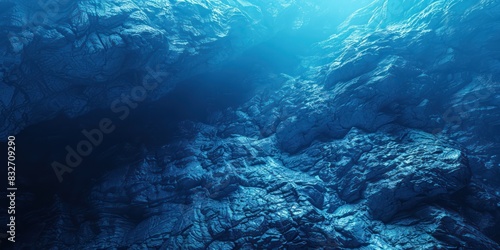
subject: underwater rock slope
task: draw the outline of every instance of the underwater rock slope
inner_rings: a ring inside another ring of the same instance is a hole
[[[103,249],[109,248],[155,249],[500,249],[500,184],[498,177],[500,166],[500,49],[500,3],[496,1],[438,1],[424,0],[402,1],[377,0],[356,11],[326,38],[310,44],[310,50],[290,73],[266,71],[255,78],[267,83],[256,87],[252,97],[237,106],[215,112],[205,121],[181,121],[178,138],[158,148],[146,150],[139,161],[124,163],[102,176],[87,190],[87,200],[76,205],[68,200],[54,198],[51,205],[39,210],[37,214],[51,214],[30,219],[32,225],[43,225],[43,230],[30,232],[37,241],[26,246],[42,248]],[[36,86],[52,86],[48,93],[65,93],[76,84],[88,94],[98,92],[113,98],[113,86],[120,86],[120,77],[132,68],[144,71],[146,66],[165,61],[178,79],[191,72],[207,70],[206,60],[220,60],[221,53],[228,57],[270,36],[263,21],[251,26],[257,12],[262,19],[288,9],[297,10],[307,17],[306,6],[292,1],[246,4],[242,1],[198,1],[177,1],[167,8],[145,3],[107,1],[92,5],[93,1],[81,1],[76,6],[92,10],[86,19],[80,16],[67,21],[70,30],[79,26],[71,23],[75,20],[107,20],[102,26],[86,25],[84,36],[73,35],[45,45],[41,38],[8,53],[19,66],[16,70],[34,70],[14,55],[20,51],[38,45],[37,69],[50,67],[50,84],[21,84],[20,89]],[[222,25],[200,17],[193,26],[180,25],[187,20],[182,12],[213,16],[219,15],[217,9],[224,12]],[[86,65],[81,74],[78,64],[92,55],[111,61],[102,65]],[[55,60],[45,57],[52,49],[68,51],[72,56]],[[84,111],[61,101],[58,107],[39,112],[58,112],[72,106],[77,116]],[[230,24],[248,25],[245,33],[232,36]],[[175,27],[173,31],[153,26],[146,28],[152,18],[160,18],[156,23]],[[43,31],[51,41],[64,31],[63,25],[53,32]],[[121,50],[134,52],[134,60],[117,57]],[[23,104],[21,96],[40,91],[15,91],[16,100]],[[117,38],[124,46],[98,47]],[[103,29],[107,35],[95,41],[90,37],[99,35],[91,29]],[[81,106],[90,109],[107,103],[91,101]],[[14,76],[4,73],[4,78],[17,83],[22,82]],[[33,123],[39,120],[17,120],[13,116],[9,122]],[[22,13],[22,6],[15,5],[8,13]],[[81,39],[90,47],[72,45]],[[24,112],[33,112],[29,104],[25,104]],[[20,76],[43,77],[25,72]],[[98,54],[83,52],[93,47]],[[163,11],[152,16],[148,11]],[[117,13],[127,13],[124,19]],[[66,93],[61,100],[69,100]]]
[[[155,100],[169,92],[177,82],[197,73],[213,70],[220,63],[261,42],[279,30],[294,25],[295,19],[301,20],[307,12],[298,12],[311,4],[306,2],[298,4],[257,1],[253,3],[242,1],[142,1],[138,0],[116,1],[69,1],[65,0],[41,1],[30,0],[18,2],[3,0],[0,25],[2,34],[0,43],[2,91],[0,102],[2,115],[0,123],[2,139],[10,133],[15,133],[29,125],[52,118],[61,113],[71,117],[76,117],[98,108],[109,108],[115,99],[119,100],[123,94],[130,95],[131,89],[153,79],[160,83],[147,96],[147,100]]]

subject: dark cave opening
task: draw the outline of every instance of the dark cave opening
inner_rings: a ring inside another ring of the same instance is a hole
[[[73,183],[78,179],[90,180],[83,169],[89,169],[89,176],[98,176],[113,165],[110,159],[123,155],[130,156],[141,151],[141,147],[152,148],[165,145],[175,137],[178,131],[178,123],[185,120],[207,122],[207,118],[214,112],[231,107],[236,107],[251,97],[258,84],[272,84],[260,81],[256,77],[272,73],[290,73],[298,68],[299,59],[294,50],[294,45],[289,44],[284,46],[287,34],[278,34],[272,39],[244,52],[235,59],[221,65],[218,70],[202,73],[185,80],[176,85],[175,89],[162,98],[156,101],[138,103],[137,108],[131,109],[130,116],[123,121],[112,119],[116,126],[116,130],[104,136],[103,143],[97,146],[75,171],[69,175],[74,179],[64,186],[82,186],[78,183]],[[99,127],[99,121],[103,118],[113,118],[118,115],[109,109],[95,110],[76,118],[69,118],[62,114],[54,118],[28,127],[16,135],[18,145],[19,165],[26,166],[19,175],[27,179],[23,185],[34,188],[39,186],[59,188],[51,166],[52,161],[63,161],[67,153],[65,146],[75,147],[81,139],[86,139],[82,133],[84,129],[88,131]]]
[[[178,123],[185,120],[199,121],[203,123],[212,112],[234,106],[243,101],[253,86],[233,84],[239,74],[244,75],[244,72],[222,72],[203,74],[179,84],[177,88],[160,100],[148,103],[140,103],[124,121],[113,120],[116,129],[112,132],[104,135],[102,144],[95,146],[91,154],[85,157],[80,165],[64,179],[61,189],[51,167],[53,161],[64,162],[68,146],[75,148],[79,141],[88,139],[82,134],[82,130],[90,131],[98,127],[99,121],[103,118],[116,117],[115,113],[105,109],[97,110],[73,119],[62,115],[50,120],[28,127],[16,136],[18,159],[18,165],[24,168],[19,168],[18,175],[27,181],[21,185],[35,192],[40,191],[49,195],[56,193],[63,194],[74,188],[81,188],[83,183],[78,180],[89,180],[112,168],[113,159],[126,156],[131,161],[131,154],[140,157],[141,147],[152,148],[166,144],[178,133]],[[53,190],[40,190],[40,186]]]
[[[84,129],[88,131],[98,128],[101,118],[116,118],[117,114],[112,112],[109,108],[95,110],[76,118],[69,118],[63,115],[54,118],[26,128],[16,136],[18,146],[18,185],[23,187],[23,193],[30,195],[20,196],[18,214],[25,214],[31,211],[53,212],[50,207],[60,203],[57,199],[75,209],[81,210],[84,217],[96,217],[95,211],[86,211],[90,206],[89,193],[98,180],[108,172],[144,158],[145,149],[150,152],[175,140],[179,133],[179,123],[186,120],[206,122],[212,113],[231,107],[237,107],[255,94],[254,90],[261,85],[274,84],[261,76],[280,73],[293,74],[300,70],[300,57],[309,50],[314,39],[306,40],[293,32],[280,32],[269,40],[242,52],[231,60],[218,66],[216,70],[199,74],[179,82],[173,90],[159,100],[139,103],[136,109],[131,109],[130,116],[123,121],[112,119],[116,129],[111,133],[104,136],[102,144],[95,147],[90,155],[83,158],[82,162],[69,173],[63,174],[63,182],[59,183],[57,176],[51,165],[56,161],[64,164],[67,154],[66,145],[75,148],[78,143],[87,138],[81,133]],[[25,226],[43,220],[47,215],[37,213],[21,219],[17,231],[19,235],[36,235],[31,228]],[[131,72],[133,79],[140,80],[138,76]]]
[[[178,123],[187,120],[205,122],[212,113],[231,107],[236,107],[251,97],[258,84],[266,84],[254,78],[269,73],[293,71],[300,60],[292,52],[294,46],[280,46],[283,37],[278,37],[245,52],[235,60],[222,65],[216,71],[199,74],[177,84],[175,89],[157,101],[140,103],[135,109],[131,109],[130,116],[123,121],[113,120],[116,129],[112,132],[104,135],[102,143],[94,147],[91,154],[82,158],[81,164],[77,165],[71,173],[64,173],[62,184],[51,166],[56,161],[64,164],[68,152],[66,148],[68,146],[74,149],[80,141],[88,139],[82,134],[82,130],[89,131],[98,127],[101,119],[118,116],[109,109],[95,110],[76,118],[72,118],[62,115],[26,128],[16,136],[17,152],[18,157],[17,164],[18,185],[23,188],[23,193],[30,196],[20,196],[18,213],[22,214],[42,208],[49,208],[58,199],[77,208],[89,207],[88,195],[92,187],[101,176],[115,168],[144,158],[144,148],[150,150],[169,143],[176,138],[179,131]],[[29,227],[20,226],[17,230],[21,236]],[[34,221],[22,221],[18,224],[27,225]],[[87,211],[85,216],[93,216],[91,211]],[[32,216],[26,220],[34,220]]]
[[[179,84],[177,88],[165,97],[157,101],[149,103],[141,103],[136,109],[132,110],[129,117],[123,121],[114,120],[116,128],[112,133],[104,135],[102,143],[94,147],[92,152],[89,156],[83,157],[82,163],[75,167],[71,173],[64,173],[62,184],[58,181],[57,176],[51,165],[56,161],[65,164],[65,158],[68,153],[67,146],[75,149],[78,143],[87,138],[81,133],[84,129],[89,131],[98,127],[99,121],[103,118],[117,116],[109,110],[97,110],[77,118],[72,119],[62,115],[50,120],[28,127],[16,136],[17,152],[17,185],[23,189],[18,199],[19,207],[16,212],[22,215],[41,208],[48,208],[54,204],[56,198],[77,208],[89,207],[88,202],[88,196],[91,188],[101,176],[122,164],[130,164],[145,157],[143,153],[145,148],[152,149],[167,144],[176,137],[179,130],[178,125],[180,121],[189,120],[203,122],[213,112],[237,105],[251,92],[252,86],[233,84],[238,78],[238,74],[243,76],[245,72],[224,71],[200,75]],[[18,234],[22,235],[30,229],[27,225],[31,223],[21,218],[17,230]],[[86,216],[92,216],[92,212],[84,209]],[[29,220],[36,220],[36,216],[29,216]]]

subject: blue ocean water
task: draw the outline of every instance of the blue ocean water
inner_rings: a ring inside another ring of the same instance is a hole
[[[14,209],[9,190],[0,191],[9,203],[0,213],[5,233],[0,232],[0,247],[4,249],[500,249],[500,157],[500,2],[496,0],[341,0],[337,1],[317,0],[165,0],[151,1],[129,0],[68,0],[22,1],[0,0],[0,79],[0,139],[6,146],[7,156],[15,154],[16,169],[2,177],[5,187],[17,187]]]

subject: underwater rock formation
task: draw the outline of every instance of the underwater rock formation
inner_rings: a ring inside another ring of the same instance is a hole
[[[201,73],[195,83],[215,79],[212,84],[230,76],[221,68],[259,54],[246,65],[264,65],[230,77],[230,83],[250,86],[236,103],[206,113],[203,119],[173,119],[178,129],[173,137],[159,145],[130,146],[121,141],[110,157],[115,160],[111,167],[101,163],[90,164],[85,171],[96,172],[91,182],[79,167],[68,177],[85,183],[65,181],[63,185],[74,189],[53,188],[40,206],[31,206],[29,216],[19,223],[34,225],[22,231],[25,239],[15,246],[42,249],[364,249],[500,249],[500,182],[497,177],[500,171],[500,49],[500,3],[493,1],[378,0],[357,2],[358,6],[342,21],[328,16],[337,6],[333,3],[306,1],[125,1],[70,1],[61,5],[51,24],[23,29],[30,4],[9,3],[1,13],[4,33],[13,32],[18,39],[3,40],[1,109],[3,115],[2,136],[51,118],[62,112],[75,119],[100,108],[108,108],[112,101],[135,86],[159,64],[162,78],[158,87],[147,96],[148,107],[163,107],[161,98],[172,99],[171,92],[178,94],[179,106],[191,99],[195,90],[178,91],[185,80]],[[47,186],[58,186],[50,167],[34,170]],[[161,108],[149,116],[153,123],[163,115]],[[295,57],[269,53],[281,49]],[[25,176],[29,191],[36,188],[29,178]],[[37,197],[27,197],[24,204],[36,201]],[[313,27],[330,21],[332,27]],[[212,99],[225,99],[225,93]],[[148,134],[146,129],[133,132]]]

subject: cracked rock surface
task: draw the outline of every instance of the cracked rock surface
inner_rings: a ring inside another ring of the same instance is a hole
[[[115,165],[89,164],[86,170],[100,173],[80,186],[79,167],[63,185],[44,200],[41,206],[34,206],[21,223],[33,225],[23,233],[30,238],[17,246],[41,249],[500,249],[500,158],[500,109],[498,30],[500,26],[500,3],[493,1],[376,0],[366,3],[325,36],[311,42],[292,68],[285,72],[279,67],[249,71],[250,77],[233,81],[251,81],[252,90],[239,103],[210,113],[205,119],[182,119],[175,121],[178,131],[174,137],[160,145],[134,145],[117,143],[122,152],[111,153]],[[4,133],[43,120],[33,115],[23,119],[23,114],[43,114],[45,120],[58,111],[75,117],[108,103],[91,99],[110,100],[121,94],[122,78],[138,79],[157,63],[165,64],[171,80],[149,97],[153,108],[156,100],[176,87],[187,75],[214,69],[233,58],[245,48],[255,48],[256,44],[268,39],[280,29],[303,35],[300,28],[289,28],[290,23],[313,19],[312,3],[289,1],[167,1],[167,6],[154,2],[130,1],[80,1],[65,4],[60,11],[71,16],[61,16],[56,27],[48,25],[27,30],[14,29],[22,24],[26,6],[12,3],[0,14],[10,16],[1,23],[22,35],[21,42],[4,41],[2,46],[10,46],[2,58],[5,90],[1,98],[21,106],[4,117]],[[53,175],[34,169],[43,183],[53,187]],[[37,201],[36,197],[26,196],[24,204]],[[289,40],[278,40],[278,46],[286,47]],[[3,113],[16,105],[3,105]],[[21,52],[29,49],[38,52],[32,55]],[[137,71],[135,78],[127,74]]]
[[[271,2],[265,1],[228,1],[224,0],[208,1],[144,1],[138,0],[116,1],[69,1],[65,0],[37,1],[33,0],[20,2],[4,0],[1,13],[2,38],[0,42],[2,91],[0,102],[2,117],[0,121],[2,139],[28,126],[52,118],[60,114],[76,117],[98,108],[109,108],[113,100],[120,99],[121,95],[130,93],[133,88],[142,85],[145,77],[155,78],[160,84],[145,98],[155,100],[169,92],[180,81],[192,75],[212,70],[223,62],[267,39],[279,30],[292,27],[288,18],[302,22],[307,12],[299,10],[312,4],[292,1]]]

